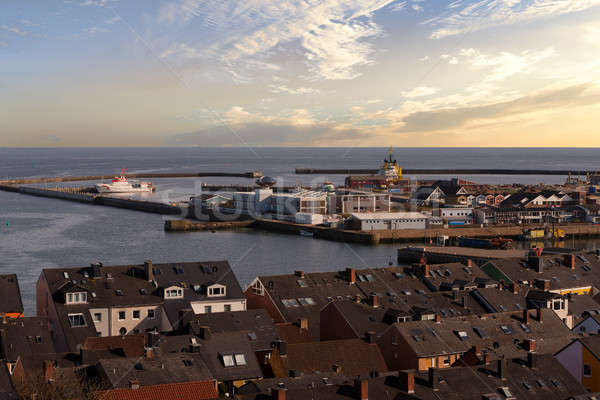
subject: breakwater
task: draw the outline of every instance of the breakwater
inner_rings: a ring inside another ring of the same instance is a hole
[[[552,170],[547,170],[531,169],[526,170],[514,169],[423,169],[413,169],[407,168],[402,171],[404,175],[541,175],[563,175],[584,176],[588,174],[592,175],[599,174],[599,171]],[[379,170],[373,169],[326,169],[304,168],[295,168],[295,174],[311,174],[342,175],[370,175],[377,174]]]
[[[37,188],[0,184],[0,190],[22,194],[48,198],[64,200],[95,205],[100,205],[166,215],[181,215],[183,211],[180,207],[164,203],[129,199],[101,196],[74,188],[48,189]]]

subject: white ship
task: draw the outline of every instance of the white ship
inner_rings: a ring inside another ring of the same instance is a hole
[[[128,193],[151,192],[155,190],[151,182],[141,182],[134,180],[129,181],[125,175],[125,169],[123,169],[121,175],[114,178],[110,184],[102,183],[96,184],[96,188],[98,192],[102,194],[107,193]]]

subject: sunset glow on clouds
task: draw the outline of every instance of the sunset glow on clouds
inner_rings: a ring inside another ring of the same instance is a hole
[[[546,146],[600,146],[600,0],[485,0],[444,2],[424,0],[277,0],[215,1],[201,0],[149,1],[88,0],[55,0],[42,2],[3,2],[0,17],[0,90],[3,106],[0,110],[0,146],[162,146],[166,145],[255,146]]]

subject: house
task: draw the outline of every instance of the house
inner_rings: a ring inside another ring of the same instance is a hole
[[[515,193],[500,203],[499,206],[503,208],[511,208],[520,207],[529,208],[552,207],[560,207],[575,204],[575,199],[569,195],[561,192],[547,190],[549,191],[543,191],[538,193],[523,191]]]
[[[144,334],[116,336],[96,337],[88,337],[81,348],[80,355],[82,365],[91,365],[96,364],[100,359],[119,358],[136,358],[146,355],[147,343],[151,348],[152,336],[157,336],[152,332],[146,333],[149,338],[147,342]]]
[[[600,204],[586,204],[584,205],[576,205],[576,209],[582,211],[582,219],[587,222],[596,223],[600,223]]]
[[[600,324],[597,322],[600,321],[600,304],[591,296],[587,296],[568,296],[568,301],[569,313],[573,322],[573,332],[582,334],[585,333],[597,333],[600,329]]]
[[[482,265],[481,269],[493,279],[497,281],[502,281],[507,285],[511,283],[530,285],[542,290],[562,295],[587,295],[591,293],[594,286],[600,287],[600,261],[595,255],[573,254],[564,254],[561,258],[554,255],[546,255],[538,256],[531,251],[527,259],[511,258],[493,260]]]
[[[308,374],[334,372],[351,376],[359,376],[363,377],[374,376],[387,371],[387,366],[378,346],[374,343],[368,343],[359,339],[348,339],[344,340],[325,341],[294,344],[288,344],[283,341],[279,342],[271,357],[270,364],[275,377],[284,377]]]
[[[475,222],[479,224],[521,224],[526,225],[548,223],[565,223],[571,221],[574,217],[574,207],[542,207],[538,208],[514,207],[515,208],[507,207],[502,208],[494,207],[482,207],[474,210],[475,218]]]
[[[300,330],[305,329],[313,340],[319,340],[320,332],[320,312],[329,303],[335,300],[348,300],[366,302],[372,300],[372,295],[378,298],[389,297],[401,294],[409,294],[418,291],[422,293],[429,291],[427,287],[417,276],[401,267],[389,267],[358,270],[349,267],[344,271],[309,273],[298,271],[294,274],[256,277],[247,288],[245,293],[249,309],[266,309],[277,324],[288,324],[286,329],[298,335],[299,327],[290,324],[299,323]]]
[[[420,400],[483,400],[520,399],[545,400],[590,399],[591,393],[586,393],[585,387],[575,380],[565,368],[551,355],[530,353],[525,357],[498,360],[494,362],[479,359],[477,365],[438,369],[419,372],[408,370],[387,373],[377,377],[365,379],[328,374],[317,374],[294,377],[270,379],[250,383],[239,389],[238,396],[239,400],[302,400],[309,399],[332,400],[365,400],[369,399]]]
[[[246,302],[238,282],[227,261],[159,264],[153,265],[150,260],[141,265],[105,266],[99,263],[87,267],[43,269],[37,285],[37,301],[38,315],[48,317],[52,326],[54,341],[59,352],[68,351],[77,352],[88,337],[135,334],[149,330],[166,331],[177,330],[183,310],[190,310],[196,314],[240,310],[245,310]]]
[[[370,213],[381,212],[391,212],[391,194],[373,193],[349,193],[340,195],[330,194],[328,197],[328,210],[329,214],[341,214],[362,213],[366,212]]]
[[[450,225],[457,224],[473,224],[473,208],[467,207],[447,207],[438,208],[432,211],[432,215],[440,217],[444,220]]]
[[[412,195],[410,201],[415,204],[421,206],[430,206],[430,205],[443,203],[445,201],[446,195],[443,190],[436,186],[425,186],[417,189]]]
[[[382,230],[422,229],[426,228],[428,218],[424,214],[417,212],[397,212],[387,213],[379,212],[377,213],[353,213],[347,223],[350,228],[363,231]]]
[[[17,278],[16,274],[8,274],[6,275],[0,275],[0,291],[3,295],[3,300],[0,306],[0,317],[15,318],[23,317],[23,307],[22,300]]]
[[[268,375],[270,372],[265,368],[272,353],[273,345],[280,336],[272,318],[266,310],[262,309],[249,310],[224,313],[196,314],[189,323],[188,328],[188,333],[199,336],[202,335],[204,330],[208,328],[212,333],[235,332],[241,332],[246,334],[249,341],[250,345],[263,369],[263,373]]]
[[[178,354],[183,357],[191,353],[200,358],[210,373],[218,383],[224,385],[226,393],[231,393],[238,387],[249,381],[263,378],[263,373],[251,344],[253,338],[243,331],[219,332],[212,332],[209,327],[200,327],[198,336],[194,334],[184,335],[162,335],[158,343],[161,354]]]
[[[576,339],[555,354],[556,359],[581,383],[589,390],[595,392],[600,391],[600,337],[595,335]]]
[[[128,388],[111,389],[95,393],[95,398],[99,400],[137,400],[141,399],[148,400],[219,400],[218,392],[213,382],[208,381],[175,383],[154,385],[141,387],[134,381]]]
[[[510,312],[490,314],[462,316],[442,319],[438,315],[434,320],[405,322],[393,324],[377,341],[383,355],[390,370],[416,369],[423,372],[429,368],[449,368],[473,347],[477,348],[476,353],[488,354],[492,359],[503,357],[521,357],[529,351],[535,351],[542,354],[552,354],[566,345],[574,336],[556,315],[544,309],[539,309],[533,314],[528,310],[514,313]]]

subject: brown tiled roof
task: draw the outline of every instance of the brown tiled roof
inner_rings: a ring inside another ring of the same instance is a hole
[[[0,305],[0,314],[9,313],[23,313],[23,307],[22,300],[17,278],[16,274],[9,274],[7,275],[0,275],[0,293],[2,293],[2,302]]]
[[[135,357],[140,357],[144,355],[145,341],[144,335],[130,335],[99,337],[91,337],[87,338],[81,349],[81,353],[85,363],[95,362],[100,359],[116,357],[124,357],[128,358]]]
[[[536,350],[542,354],[553,354],[568,344],[575,336],[564,324],[558,316],[550,310],[542,309],[543,315],[543,324],[536,320],[536,312],[530,312],[529,323],[524,330],[522,324],[522,312],[518,313],[505,312],[478,316],[473,315],[469,316],[442,319],[440,323],[433,321],[414,321],[396,324],[389,328],[397,331],[416,354],[420,357],[425,357],[437,355],[464,353],[477,344],[483,351],[491,354],[492,358],[501,356],[510,357],[520,357],[527,351],[523,345],[526,339],[536,339]],[[467,337],[459,338],[459,332],[465,332]]]
[[[97,400],[214,400],[218,399],[218,394],[216,390],[214,382],[206,381],[189,382],[165,384],[141,387],[137,389],[123,388],[119,389],[115,389],[99,392],[94,395]]]
[[[282,365],[273,365],[273,370],[276,376],[289,376],[289,371],[292,370],[306,374],[317,373],[328,373],[334,370],[334,365],[340,366],[343,374],[349,376],[368,376],[373,372],[386,372],[387,368],[384,360],[376,344],[369,344],[359,339],[327,341],[295,344],[287,345],[287,354],[280,357]]]
[[[43,364],[42,355],[46,355],[54,353],[55,349],[49,329],[49,323],[47,318],[43,317],[26,317],[15,319],[4,319],[0,325],[0,334],[2,339],[0,341],[0,357],[9,360],[15,360],[20,357],[26,369],[34,368],[39,369]]]
[[[280,323],[276,324],[276,328],[278,332],[280,338],[284,340],[290,344],[311,342],[312,340],[308,330],[302,329],[298,323],[291,323],[288,322],[284,323]]]
[[[190,324],[190,332],[197,335],[201,326],[206,326],[210,328],[211,332],[245,332],[250,339],[250,344],[254,351],[267,350],[271,350],[271,344],[278,338],[279,334],[275,326],[272,318],[266,310],[262,309],[256,309],[254,310],[200,314],[194,315]]]

